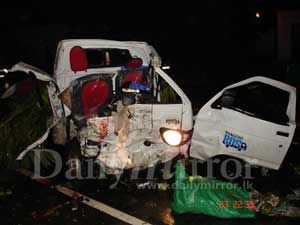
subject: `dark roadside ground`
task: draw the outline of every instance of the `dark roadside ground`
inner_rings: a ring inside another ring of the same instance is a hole
[[[65,196],[53,189],[49,186],[38,183],[14,171],[2,171],[0,174],[0,186],[1,190],[0,203],[0,216],[1,224],[9,225],[42,224],[47,224],[51,225],[62,224],[66,225],[73,224],[127,224],[119,220],[70,198]],[[73,188],[86,195],[147,222],[154,224],[238,224],[242,223],[245,224],[300,224],[300,219],[287,217],[271,217],[259,215],[252,219],[222,219],[196,214],[174,214],[171,209],[172,197],[172,190],[146,189],[133,189],[121,184],[115,189],[109,189],[105,181],[85,180],[79,184],[73,183]],[[265,178],[256,181],[255,187],[261,190],[282,190],[284,193],[293,188],[297,187],[300,179],[297,177],[289,177],[285,175]]]

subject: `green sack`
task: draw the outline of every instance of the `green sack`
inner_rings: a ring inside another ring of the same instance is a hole
[[[248,192],[237,185],[233,183],[199,177],[188,177],[183,167],[177,162],[176,168],[175,187],[173,199],[172,208],[176,213],[196,213],[208,215],[223,218],[251,218],[255,217],[253,201],[250,200]]]

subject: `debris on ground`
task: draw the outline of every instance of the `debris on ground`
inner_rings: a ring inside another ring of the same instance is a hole
[[[197,176],[198,177],[188,177],[182,165],[178,163],[176,166],[175,187],[172,207],[175,213],[195,213],[218,217],[221,218],[251,218],[255,217],[254,205],[250,197],[249,192],[230,182],[225,182],[213,179],[209,179]]]
[[[172,215],[172,209],[170,208],[166,208],[165,210],[161,212],[162,216],[162,222],[167,225],[174,225],[175,223],[175,221]]]
[[[273,209],[279,204],[280,198],[271,193],[266,193],[268,194],[264,195],[255,190],[254,189],[251,193],[250,191],[250,197],[253,201],[255,206],[255,211],[260,213],[263,215],[270,215]]]
[[[293,189],[293,194],[289,194],[285,196],[280,197],[273,193],[269,193],[263,194],[256,191],[251,192],[251,198],[254,200],[255,204],[255,211],[263,215],[270,216],[277,216],[296,217],[300,217],[300,208],[295,206],[295,201],[299,200],[299,189],[295,189],[294,191]]]
[[[266,191],[262,192],[251,188],[250,190],[243,189],[237,184],[213,179],[209,179],[201,176],[188,176],[185,171],[184,167],[178,163],[176,166],[175,187],[172,207],[175,213],[190,213],[203,214],[216,217],[225,218],[251,218],[258,214],[265,216],[280,217],[300,217],[300,188],[298,187],[291,189],[289,193],[282,193],[278,190]],[[298,170],[298,165],[294,165],[293,169]]]

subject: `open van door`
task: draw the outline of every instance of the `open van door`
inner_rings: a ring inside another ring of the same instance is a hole
[[[293,87],[278,81],[263,77],[253,77],[227,87],[220,92],[201,108],[195,120],[194,130],[190,152],[191,157],[203,160],[220,155],[226,155],[241,159],[251,164],[278,170],[289,148],[295,131],[296,89]]]
[[[1,136],[0,141],[2,150],[0,156],[1,159],[12,164],[16,160],[22,160],[26,153],[44,142],[47,138],[50,132],[50,129],[56,125],[64,116],[63,106],[58,96],[59,92],[58,87],[52,77],[45,72],[25,63],[20,62],[8,70],[5,69],[1,75],[0,86],[0,101],[1,109],[3,109],[0,114]]]

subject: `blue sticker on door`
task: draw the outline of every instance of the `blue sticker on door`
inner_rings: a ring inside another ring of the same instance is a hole
[[[237,149],[239,151],[244,150],[245,152],[247,148],[247,144],[243,141],[243,137],[233,134],[230,132],[226,131],[224,136],[223,143],[227,148],[230,147]]]

